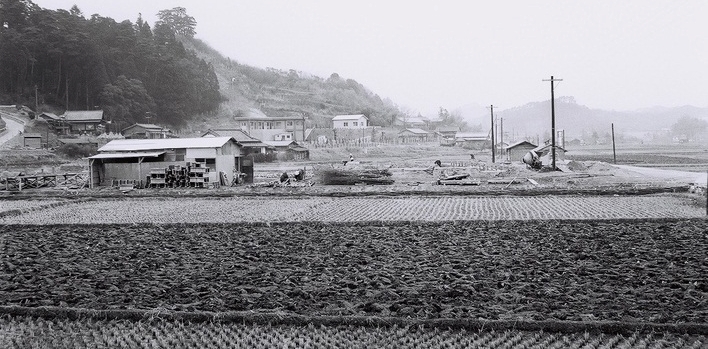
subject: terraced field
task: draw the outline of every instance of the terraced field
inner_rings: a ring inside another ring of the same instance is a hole
[[[0,218],[0,224],[45,224],[176,223],[217,223],[307,221],[340,222],[397,221],[508,220],[543,219],[615,219],[638,218],[689,218],[702,217],[706,214],[700,207],[691,205],[685,196],[663,194],[639,196],[551,196],[529,197],[503,196],[375,197],[337,197],[265,198],[243,197],[221,198],[157,198],[97,199],[77,202],[65,201],[57,204],[40,206],[38,202],[20,211],[14,211]]]

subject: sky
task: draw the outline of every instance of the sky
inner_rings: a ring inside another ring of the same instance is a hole
[[[197,21],[196,36],[226,56],[240,63],[263,68],[292,69],[326,78],[335,72],[344,78],[356,80],[383,98],[387,98],[411,113],[431,114],[441,107],[451,110],[467,105],[494,105],[501,110],[550,99],[550,77],[564,80],[555,84],[555,96],[573,96],[578,103],[593,108],[624,111],[658,106],[671,107],[687,105],[708,108],[708,0],[503,0],[487,1],[439,0],[435,1],[367,0],[346,1],[308,0],[149,0],[33,0],[38,6],[49,9],[70,9],[75,3],[88,19],[92,14],[135,22],[139,13],[153,27],[160,10],[181,6]]]

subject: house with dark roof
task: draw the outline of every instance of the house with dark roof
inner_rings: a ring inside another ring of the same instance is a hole
[[[55,121],[56,127],[60,134],[99,134],[105,131],[105,127],[103,118],[104,114],[102,110],[93,110],[91,111],[67,111],[58,117],[59,119]]]

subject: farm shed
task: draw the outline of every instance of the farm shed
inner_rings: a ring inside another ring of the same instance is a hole
[[[515,161],[521,161],[524,156],[531,150],[537,147],[537,146],[529,142],[524,140],[525,141],[519,141],[514,143],[510,145],[505,148],[505,153],[508,160]]]
[[[242,146],[231,137],[201,137],[199,138],[139,139],[131,139],[113,140],[97,150],[99,154],[89,157],[90,177],[90,187],[101,185],[111,184],[113,180],[126,181],[134,181],[138,183],[144,183],[151,172],[162,170],[178,168],[188,169],[193,168],[202,168],[202,184],[207,184],[219,181],[223,172],[230,180],[235,172],[242,172]]]
[[[23,147],[32,148],[38,149],[42,147],[42,138],[41,134],[37,133],[24,133],[22,136],[23,140],[23,144],[22,142]]]
[[[399,140],[404,143],[417,142],[427,142],[430,135],[430,133],[424,130],[417,128],[408,128],[398,133]]]

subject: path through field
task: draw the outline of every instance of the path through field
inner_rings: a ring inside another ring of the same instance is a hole
[[[340,197],[264,198],[243,197],[225,198],[152,198],[104,199],[76,202],[69,201],[46,203],[36,200],[33,206],[25,204],[18,209],[12,205],[0,206],[1,211],[15,210],[0,218],[0,224],[62,224],[131,223],[215,223],[312,221],[337,222],[398,221],[513,220],[529,220],[661,218],[697,218],[705,216],[704,209],[691,204],[686,196],[664,194],[639,196],[551,196],[529,197],[498,196],[382,197]]]

